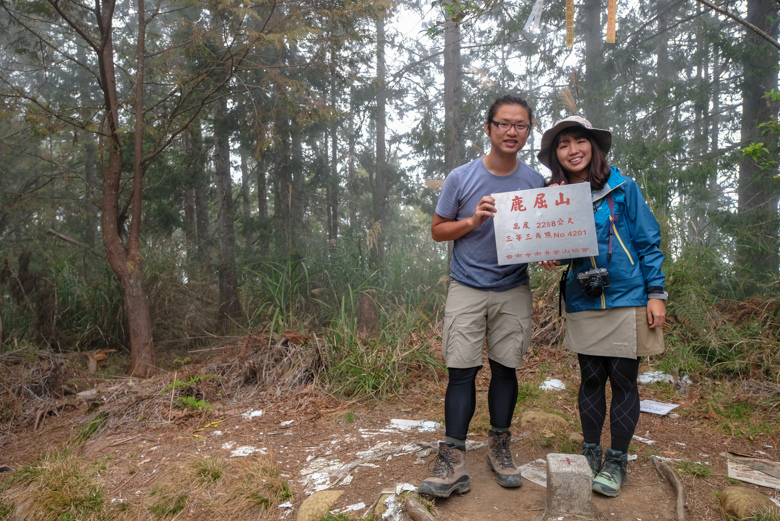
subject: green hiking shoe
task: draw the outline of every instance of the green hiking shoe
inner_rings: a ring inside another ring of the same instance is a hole
[[[585,456],[592,471],[592,477],[595,478],[601,470],[603,458],[603,450],[601,445],[593,443],[589,443],[583,442],[582,447],[581,455]]]
[[[617,497],[620,493],[621,487],[627,483],[627,475],[628,455],[610,448],[607,450],[605,459],[600,471],[593,481],[593,491],[609,497]]]

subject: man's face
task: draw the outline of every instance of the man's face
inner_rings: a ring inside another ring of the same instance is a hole
[[[500,129],[494,124],[490,122],[486,122],[486,132],[491,140],[491,152],[515,155],[522,149],[526,142],[530,131],[530,120],[528,112],[523,106],[514,104],[507,104],[499,107],[493,119],[496,123],[502,123],[517,124],[527,126],[527,130],[519,131],[514,126],[505,131]]]

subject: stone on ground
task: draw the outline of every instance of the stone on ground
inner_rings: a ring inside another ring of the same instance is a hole
[[[721,492],[720,501],[722,507],[726,514],[733,516],[740,521],[752,519],[758,510],[763,509],[773,510],[780,515],[780,509],[766,496],[757,491],[748,488],[737,486],[732,486],[725,489]]]
[[[594,515],[592,503],[592,473],[586,458],[581,455],[551,453],[547,455],[547,482],[546,515],[564,515],[568,514],[589,517]]]
[[[304,500],[298,512],[297,521],[316,521],[327,514],[338,499],[343,493],[343,491],[331,490],[323,490],[313,494]]]

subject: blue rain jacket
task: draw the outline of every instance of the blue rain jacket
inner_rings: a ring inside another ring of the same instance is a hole
[[[598,256],[572,259],[565,285],[565,303],[567,312],[571,313],[585,310],[647,305],[647,287],[664,287],[665,277],[661,267],[665,258],[660,249],[660,226],[643,198],[639,185],[632,179],[622,176],[617,168],[611,166],[611,175],[603,189],[592,193],[596,233],[598,240]],[[591,298],[582,291],[576,279],[576,275],[594,267],[607,268],[611,284],[600,297]],[[612,193],[614,204],[615,232],[613,236],[612,255],[608,263],[609,226],[613,218],[606,195]]]

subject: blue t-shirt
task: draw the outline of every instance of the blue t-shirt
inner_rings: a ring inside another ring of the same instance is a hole
[[[445,179],[435,212],[441,217],[457,221],[469,218],[473,215],[477,205],[483,196],[498,193],[544,187],[544,179],[542,175],[521,162],[512,174],[505,176],[497,176],[486,170],[481,157],[453,170]],[[527,264],[498,265],[493,221],[489,218],[483,224],[454,241],[453,256],[451,263],[452,278],[463,284],[476,289],[496,291],[505,291],[528,283]]]

